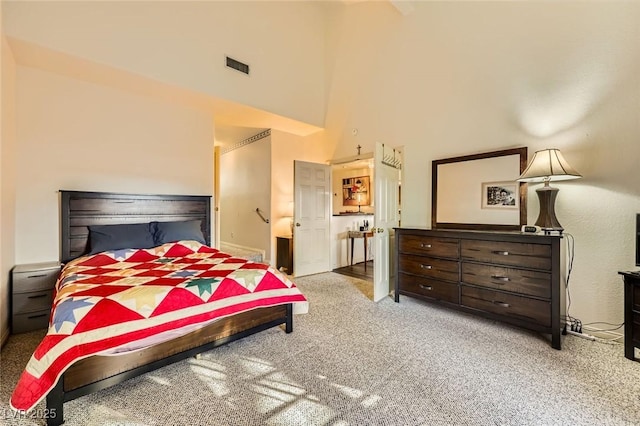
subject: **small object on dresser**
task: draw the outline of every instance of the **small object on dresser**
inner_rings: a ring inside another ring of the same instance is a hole
[[[521,232],[526,233],[539,233],[542,231],[541,227],[533,225],[523,225],[521,229]]]
[[[47,328],[53,299],[53,290],[61,268],[59,261],[18,265],[12,269],[12,305],[11,309],[12,315],[12,333],[14,334]]]

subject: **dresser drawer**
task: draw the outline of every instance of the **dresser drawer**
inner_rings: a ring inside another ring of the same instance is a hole
[[[399,262],[399,272],[404,272],[412,274],[421,275],[427,277],[457,282],[459,278],[458,267],[459,263],[457,261],[440,259],[423,256],[405,255],[400,257]]]
[[[462,262],[461,269],[462,283],[486,287],[544,298],[551,298],[551,275],[547,272],[524,270],[506,267],[472,263]]]
[[[14,268],[12,275],[12,279],[13,293],[20,293],[31,292],[41,290],[45,290],[53,288],[57,279],[58,275],[60,271],[60,267],[50,267],[47,269],[38,269],[24,270],[24,268],[18,266]]]
[[[457,259],[459,256],[459,240],[450,238],[445,238],[425,236],[409,235],[400,235],[399,240],[399,251],[405,253]]]
[[[491,290],[465,286],[461,287],[461,305],[483,311],[489,312],[511,318],[518,319],[529,322],[533,322],[545,327],[551,326],[551,302],[538,300]]]
[[[36,292],[24,293],[14,293],[12,300],[13,306],[12,308],[14,313],[19,313],[36,311],[46,309],[51,309],[53,298],[53,289],[49,290],[45,290]]]
[[[39,329],[48,328],[50,312],[50,308],[45,310],[18,314],[14,314],[12,318],[12,333],[21,333]]]
[[[546,270],[551,270],[551,248],[549,245],[509,242],[470,240],[461,240],[461,255],[463,259],[481,262]]]
[[[418,295],[427,297],[435,300],[439,300],[457,304],[459,303],[459,286],[456,284],[448,283],[424,277],[420,277],[399,273],[399,282],[400,290]]]

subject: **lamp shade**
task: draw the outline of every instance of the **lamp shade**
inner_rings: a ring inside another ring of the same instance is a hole
[[[525,170],[517,180],[521,182],[534,182],[567,180],[581,178],[582,176],[568,164],[561,153],[558,149],[546,149],[535,152],[533,157]]]

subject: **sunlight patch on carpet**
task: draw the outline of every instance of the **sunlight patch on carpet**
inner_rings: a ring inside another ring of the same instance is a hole
[[[276,414],[266,420],[266,424],[271,425],[299,425],[322,424],[330,424],[331,419],[335,416],[336,412],[329,407],[309,400],[301,399],[285,406]]]

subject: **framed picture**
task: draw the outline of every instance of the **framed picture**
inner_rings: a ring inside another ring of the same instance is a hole
[[[366,206],[370,205],[370,176],[357,176],[359,177],[346,178],[342,180],[343,204],[345,206]]]
[[[518,183],[511,181],[505,181],[503,182],[483,182],[481,186],[482,196],[482,209],[519,209],[519,202]]]

